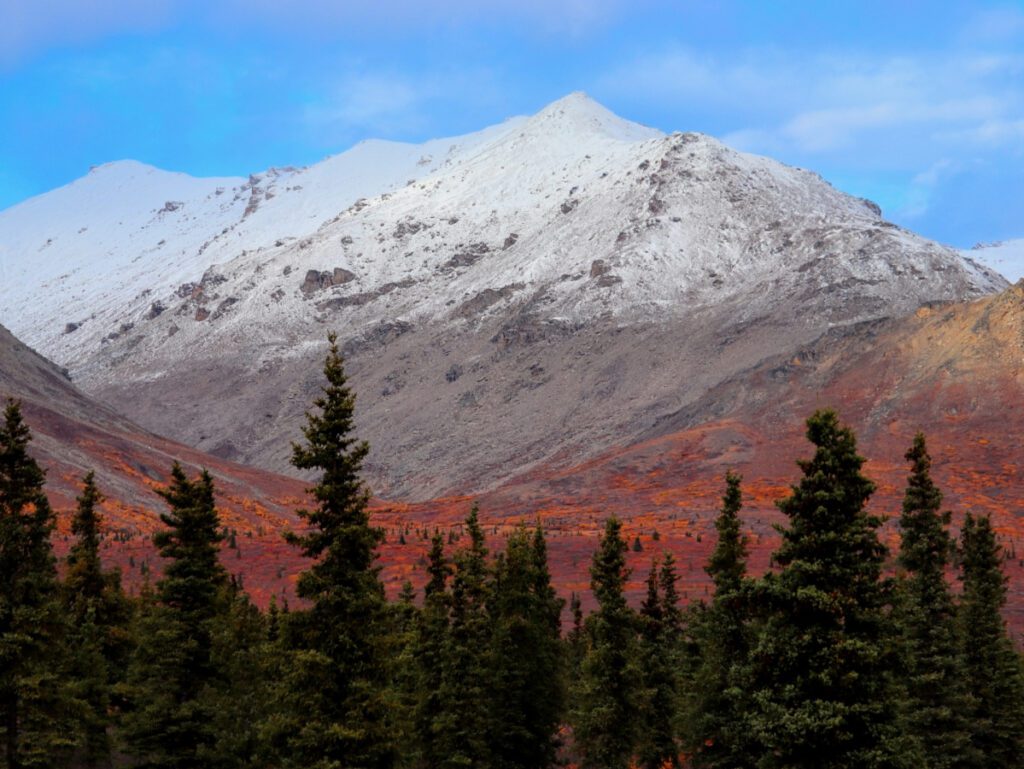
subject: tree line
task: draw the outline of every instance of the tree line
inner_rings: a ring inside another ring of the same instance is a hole
[[[60,571],[50,541],[55,521],[18,403],[8,400],[0,435],[0,764],[7,769],[43,767],[209,769],[527,769],[576,764],[584,769],[995,768],[1024,766],[1024,669],[1001,614],[1008,594],[1001,549],[988,517],[968,514],[954,542],[923,434],[911,446],[894,576],[878,530],[883,521],[865,510],[875,485],[863,475],[854,435],[830,410],[817,411],[806,423],[813,456],[798,463],[802,475],[778,506],[787,519],[768,574],[748,575],[740,477],[729,472],[716,525],[718,540],[705,569],[715,586],[711,600],[682,607],[671,554],[652,562],[643,603],[635,609],[625,599],[627,545],[619,519],[608,518],[589,570],[597,609],[585,617],[576,593],[566,607],[552,586],[543,529],[522,527],[492,556],[475,505],[465,522],[465,541],[456,548],[434,533],[422,596],[407,582],[397,600],[387,601],[375,559],[383,534],[370,523],[360,471],[369,447],[353,434],[354,399],[332,334],[322,391],[293,450],[293,465],[317,475],[304,533],[286,536],[314,564],[297,581],[303,607],[258,609],[218,560],[223,531],[216,510],[213,478],[205,471],[192,478],[176,463],[161,494],[167,505],[155,544],[166,565],[161,578],[134,599],[123,592],[119,573],[100,564],[102,493],[86,474],[72,524],[73,543]],[[567,607],[573,622],[563,635],[562,616]],[[951,590],[952,571],[963,589]]]

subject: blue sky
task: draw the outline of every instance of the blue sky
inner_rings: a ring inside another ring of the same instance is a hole
[[[126,157],[197,175],[241,175],[275,165],[306,165],[370,136],[415,141],[474,130],[516,114],[530,113],[573,90],[584,90],[618,114],[666,130],[703,130],[737,147],[817,171],[843,190],[875,199],[892,220],[955,246],[1024,235],[1024,2],[777,2],[646,2],[642,0],[447,0],[290,0],[90,0],[0,0],[0,209],[67,182],[99,163]]]

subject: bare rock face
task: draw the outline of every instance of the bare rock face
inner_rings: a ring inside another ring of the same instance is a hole
[[[277,170],[245,179],[196,180],[171,174],[154,186],[152,168],[108,167],[24,206],[61,206],[62,216],[33,215],[32,221],[73,222],[73,230],[31,231],[16,207],[0,213],[0,249],[48,256],[16,264],[0,291],[4,319],[70,371],[82,386],[152,430],[268,468],[288,471],[289,446],[317,389],[328,330],[339,333],[358,400],[358,430],[372,444],[369,467],[376,492],[406,499],[485,489],[542,463],[572,463],[641,438],[669,416],[687,412],[695,420],[724,418],[731,404],[705,397],[727,382],[745,381],[765,359],[788,355],[838,329],[912,313],[923,304],[974,298],[1001,289],[1006,281],[953,251],[886,222],[874,206],[836,190],[815,174],[738,152],[702,134],[664,134],[620,119],[582,95],[572,95],[539,112],[474,134],[413,147],[369,142],[305,170]],[[123,240],[101,246],[102,221],[80,235],[76,209],[101,194],[125,226]],[[154,215],[167,199],[180,200],[191,217],[183,227],[178,211]],[[67,317],[91,319],[73,334],[61,333]],[[101,266],[85,257],[101,247],[111,255]],[[173,309],[148,318],[155,301]],[[381,169],[371,180],[359,169]]]
[[[356,275],[350,271],[340,267],[336,267],[331,271],[324,271],[312,270],[307,271],[305,278],[300,287],[302,293],[308,295],[330,287],[343,285],[356,279]]]

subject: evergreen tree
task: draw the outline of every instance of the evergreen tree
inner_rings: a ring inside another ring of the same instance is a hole
[[[629,573],[625,559],[627,545],[622,538],[620,521],[613,517],[608,519],[591,567],[591,585],[599,607],[587,620],[589,646],[575,689],[573,723],[576,742],[584,769],[626,769],[630,764],[636,745],[640,698],[640,672],[637,665],[636,642],[637,618],[626,602],[624,588]]]
[[[82,494],[78,498],[71,531],[76,538],[69,551],[64,586],[64,597],[70,622],[69,633],[71,689],[82,704],[81,716],[82,740],[80,761],[87,767],[110,765],[112,751],[111,728],[113,724],[113,691],[121,680],[131,649],[130,633],[131,605],[122,589],[119,571],[104,571],[99,555],[101,518],[97,508],[103,499],[96,486],[94,472],[85,475]]]
[[[675,656],[672,647],[676,639],[668,619],[657,562],[651,566],[647,582],[647,593],[640,610],[640,639],[639,646],[643,693],[641,709],[641,736],[638,754],[640,766],[649,769],[678,766],[679,748],[676,741],[675,725],[679,699],[678,681]]]
[[[676,571],[675,560],[671,553],[665,552],[659,574],[659,585],[661,593],[661,606],[664,623],[670,635],[678,637],[683,629],[683,613],[679,605],[680,600],[677,588],[678,575]]]
[[[442,767],[487,766],[494,758],[489,750],[492,725],[489,703],[491,694],[490,683],[489,653],[492,637],[492,626],[488,613],[489,592],[485,537],[479,522],[477,505],[473,505],[465,526],[470,543],[455,554],[450,601],[450,622],[442,653],[439,695],[439,710],[433,727]]]
[[[271,730],[285,766],[330,767],[340,764],[375,769],[390,767],[394,761],[393,746],[387,727],[384,699],[387,674],[383,653],[386,626],[384,593],[375,559],[383,531],[370,525],[367,504],[370,496],[359,475],[369,446],[353,436],[355,396],[349,388],[336,338],[332,332],[323,371],[327,382],[314,404],[320,413],[307,413],[303,445],[293,444],[292,464],[299,470],[319,472],[319,482],[309,490],[317,504],[315,509],[298,511],[310,528],[309,533],[287,537],[314,565],[299,577],[297,593],[311,604],[309,610],[294,615],[289,623],[296,653],[289,691],[281,693],[282,710]]]
[[[387,709],[391,726],[389,730],[394,738],[398,766],[408,767],[417,766],[419,754],[415,721],[419,681],[417,656],[418,652],[417,641],[422,614],[415,604],[415,590],[410,580],[405,580],[396,602],[389,604],[389,630],[387,637],[386,657],[390,660],[387,694]]]
[[[587,640],[584,625],[584,619],[580,597],[577,593],[573,592],[570,597],[569,607],[572,618],[572,625],[565,642],[565,647],[567,658],[566,666],[569,674],[569,681],[574,682],[578,680],[587,649]]]
[[[974,765],[1002,769],[1024,765],[1024,676],[1019,655],[1013,649],[1001,612],[1006,600],[1006,578],[1002,571],[1002,553],[988,517],[967,514],[961,533],[963,592],[961,610],[961,628],[966,679],[974,697],[974,706],[969,714],[973,745],[981,759]]]
[[[217,555],[222,535],[214,500],[213,478],[205,470],[194,480],[190,480],[178,463],[173,464],[170,486],[158,492],[169,505],[169,511],[160,515],[166,528],[154,535],[154,543],[166,563],[163,576],[156,584],[152,601],[145,602],[137,623],[137,645],[128,670],[125,691],[129,709],[124,718],[125,739],[139,766],[181,769],[213,765],[217,738],[212,690],[224,677],[213,656],[214,623],[223,606],[221,598],[228,579]]]
[[[751,689],[756,707],[751,725],[763,747],[758,765],[764,769],[824,769],[853,767],[872,769],[900,765],[902,753],[894,726],[895,714],[887,607],[889,590],[880,575],[886,552],[876,533],[881,521],[863,510],[875,485],[860,473],[864,460],[857,454],[853,431],[840,424],[833,410],[817,411],[807,422],[807,436],[817,449],[812,459],[798,462],[804,476],[788,497],[777,504],[790,521],[773,560],[783,568],[779,574],[765,577],[758,596],[770,609],[751,657],[756,663]]]
[[[558,744],[556,734],[563,714],[564,696],[560,628],[560,616],[563,603],[552,588],[547,563],[546,544],[542,530],[539,526],[532,534],[522,527],[509,538],[505,552],[499,558],[495,568],[490,611],[493,626],[490,683],[486,693],[491,701],[491,721],[490,754],[494,757],[493,766],[503,769],[544,769],[554,764]]]
[[[271,640],[268,620],[252,602],[238,579],[233,579],[222,590],[219,597],[222,607],[212,622],[212,662],[219,674],[217,685],[209,689],[206,698],[213,716],[213,729],[216,739],[211,748],[207,765],[227,769],[247,769],[257,765],[262,753],[260,725],[272,712],[274,705],[271,683],[278,673],[277,649]]]
[[[452,570],[444,551],[444,538],[438,533],[434,533],[428,557],[428,580],[424,593],[424,604],[417,630],[415,658],[418,672],[413,729],[416,735],[419,755],[412,758],[411,765],[417,765],[417,759],[430,769],[440,768],[445,760],[443,736],[440,725],[445,721],[442,689],[447,661],[445,655],[449,630],[450,596],[447,589]]]
[[[955,545],[947,530],[951,513],[941,512],[942,494],[930,476],[931,461],[923,434],[918,433],[905,457],[911,466],[900,519],[902,538],[898,561],[907,574],[900,584],[897,616],[903,648],[903,672],[901,677],[904,688],[903,727],[917,742],[921,751],[920,766],[944,769],[972,765],[981,756],[971,757],[967,716],[970,704],[959,646],[954,603],[945,575]]]
[[[50,536],[54,525],[52,512],[43,490],[45,474],[28,452],[31,435],[17,402],[8,399],[0,428],[0,729],[4,740],[3,755],[7,769],[51,766],[68,756],[75,743],[72,719],[75,703],[70,700],[63,681],[65,620],[60,605]]]
[[[711,605],[702,614],[697,633],[701,661],[696,680],[696,701],[691,722],[691,749],[695,766],[734,769],[755,766],[756,754],[745,720],[749,709],[742,677],[750,650],[751,621],[746,580],[747,556],[746,538],[742,534],[739,514],[742,508],[741,476],[730,472],[726,476],[726,487],[716,525],[718,539],[705,570],[711,578],[715,589]]]

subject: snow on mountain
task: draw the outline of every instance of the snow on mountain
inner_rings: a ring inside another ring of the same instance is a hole
[[[1024,238],[988,244],[979,244],[968,250],[961,251],[962,255],[967,259],[978,262],[999,273],[1012,283],[1024,279]]]
[[[361,428],[380,451],[371,457],[380,487],[413,496],[492,482],[549,456],[586,453],[642,433],[668,411],[677,411],[716,383],[837,327],[911,312],[924,302],[971,298],[1006,286],[1003,278],[954,252],[886,222],[875,204],[843,194],[812,173],[732,150],[704,134],[658,132],[621,119],[582,94],[572,94],[528,118],[516,118],[472,135],[414,145],[370,141],[306,169],[275,169],[243,179],[198,180],[133,164],[112,164],[68,186],[0,213],[0,322],[70,370],[78,382],[146,426],[224,456],[286,470],[287,446],[312,391],[328,328],[341,334],[361,400]]]

